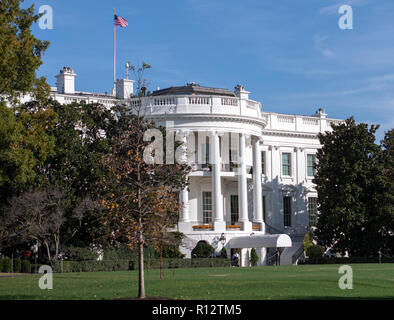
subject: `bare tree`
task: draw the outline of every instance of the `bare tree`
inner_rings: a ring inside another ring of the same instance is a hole
[[[5,226],[7,230],[7,239],[15,243],[21,243],[27,241],[33,240],[37,241],[46,248],[48,259],[49,261],[56,260],[59,254],[60,236],[60,231],[65,219],[65,208],[66,204],[65,197],[65,193],[57,188],[43,190],[26,192],[18,196],[12,197],[10,201],[10,208],[4,219]],[[55,246],[55,252],[52,258],[50,249],[53,243]]]

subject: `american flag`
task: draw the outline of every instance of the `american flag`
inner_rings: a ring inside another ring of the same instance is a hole
[[[115,15],[114,18],[114,24],[117,26],[123,27],[127,27],[128,26],[128,22],[123,18],[119,16]]]

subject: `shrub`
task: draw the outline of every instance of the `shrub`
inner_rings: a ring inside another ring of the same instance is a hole
[[[24,273],[31,273],[31,265],[30,261],[26,260],[22,260],[21,267],[21,272]]]
[[[311,259],[322,258],[325,251],[325,248],[319,245],[313,245],[309,247],[308,248],[306,251],[306,255]]]
[[[207,258],[213,255],[214,253],[214,248],[209,244],[205,241],[199,241],[196,246],[192,251],[191,254],[193,258]]]
[[[2,272],[3,266],[3,262],[4,258],[0,257],[0,272]]]
[[[227,259],[227,252],[226,248],[223,247],[220,253],[220,257],[226,259]]]
[[[12,272],[11,268],[12,270],[11,260],[9,258],[5,257],[4,259],[3,257],[2,269],[1,271],[5,273],[9,273]]]
[[[76,247],[70,246],[65,250],[66,256],[69,258],[66,260],[79,261],[84,261],[97,260],[98,258],[98,253],[87,248],[81,247]]]
[[[20,273],[21,271],[21,259],[19,258],[17,258],[13,260],[13,272],[16,273]]]
[[[259,259],[259,257],[258,256],[255,248],[252,248],[251,250],[251,254],[250,261],[252,265],[252,266],[256,266]]]
[[[184,258],[186,254],[182,254],[177,246],[164,246],[162,250],[162,257],[165,258]],[[157,250],[155,252],[155,258],[160,258],[160,252],[161,251]]]
[[[309,231],[305,234],[303,242],[304,251],[307,252],[308,248],[314,245],[312,241],[311,232]]]

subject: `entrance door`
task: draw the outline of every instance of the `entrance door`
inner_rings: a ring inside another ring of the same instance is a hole
[[[238,222],[239,218],[239,212],[238,199],[238,195],[231,195],[230,198],[231,206],[230,204],[231,216],[231,225],[233,225]]]

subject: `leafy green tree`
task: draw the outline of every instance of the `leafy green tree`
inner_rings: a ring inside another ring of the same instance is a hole
[[[307,255],[309,259],[315,259],[322,258],[324,254],[325,250],[324,246],[316,245],[312,244],[314,245],[308,247],[306,251],[306,255]]]
[[[41,58],[50,43],[38,39],[33,36],[31,30],[32,25],[38,21],[40,15],[34,14],[34,5],[26,9],[21,8],[22,0],[0,0],[0,7],[0,116],[0,209],[3,209],[7,199],[16,194],[31,188],[37,183],[38,173],[42,163],[52,151],[54,140],[46,132],[53,124],[55,116],[51,109],[47,109],[44,102],[48,100],[49,88],[44,78],[37,79],[36,72],[42,63]],[[21,105],[19,98],[25,94],[29,94],[32,101]]]
[[[49,42],[39,40],[32,35],[31,29],[32,25],[38,21],[40,15],[34,13],[34,7],[33,5],[26,9],[21,8],[22,0],[0,0],[0,49],[1,53],[0,58],[0,96],[4,99],[12,99],[17,98],[20,94],[29,93],[36,91],[40,92],[46,85],[44,78],[36,79],[36,71],[42,63],[41,57],[49,45]]]
[[[317,162],[315,180],[318,195],[319,213],[317,225],[317,229],[314,233],[319,243],[327,248],[332,248],[332,252],[348,253],[353,256],[361,256],[376,255],[382,244],[382,217],[386,214],[381,207],[382,196],[386,187],[384,183],[383,168],[381,157],[381,147],[375,144],[375,133],[378,127],[373,125],[369,128],[367,124],[356,124],[354,118],[349,118],[343,124],[333,125],[333,131],[318,135],[322,147],[317,153]]]
[[[48,133],[48,129],[55,125],[56,115],[51,109],[44,109],[32,110],[23,105],[14,110],[7,107],[5,103],[0,102],[0,197],[1,205],[4,206],[6,199],[17,193],[24,191],[33,186],[37,182],[37,178],[39,171],[47,157],[53,152],[54,138]]]
[[[252,248],[251,250],[250,261],[252,266],[256,266],[259,259],[259,257],[258,256],[255,248]]]
[[[210,244],[205,241],[199,241],[191,253],[192,258],[206,258],[211,257],[214,253],[214,249]]]
[[[382,246],[382,251],[387,253],[389,255],[394,256],[394,129],[387,131],[384,138],[381,142],[382,148],[382,161],[384,168],[384,172],[382,186],[382,200],[380,206],[382,213],[381,230],[384,240]]]
[[[308,248],[314,245],[312,241],[312,236],[310,231],[308,231],[305,235],[304,237],[303,244],[304,251],[306,252]]]

